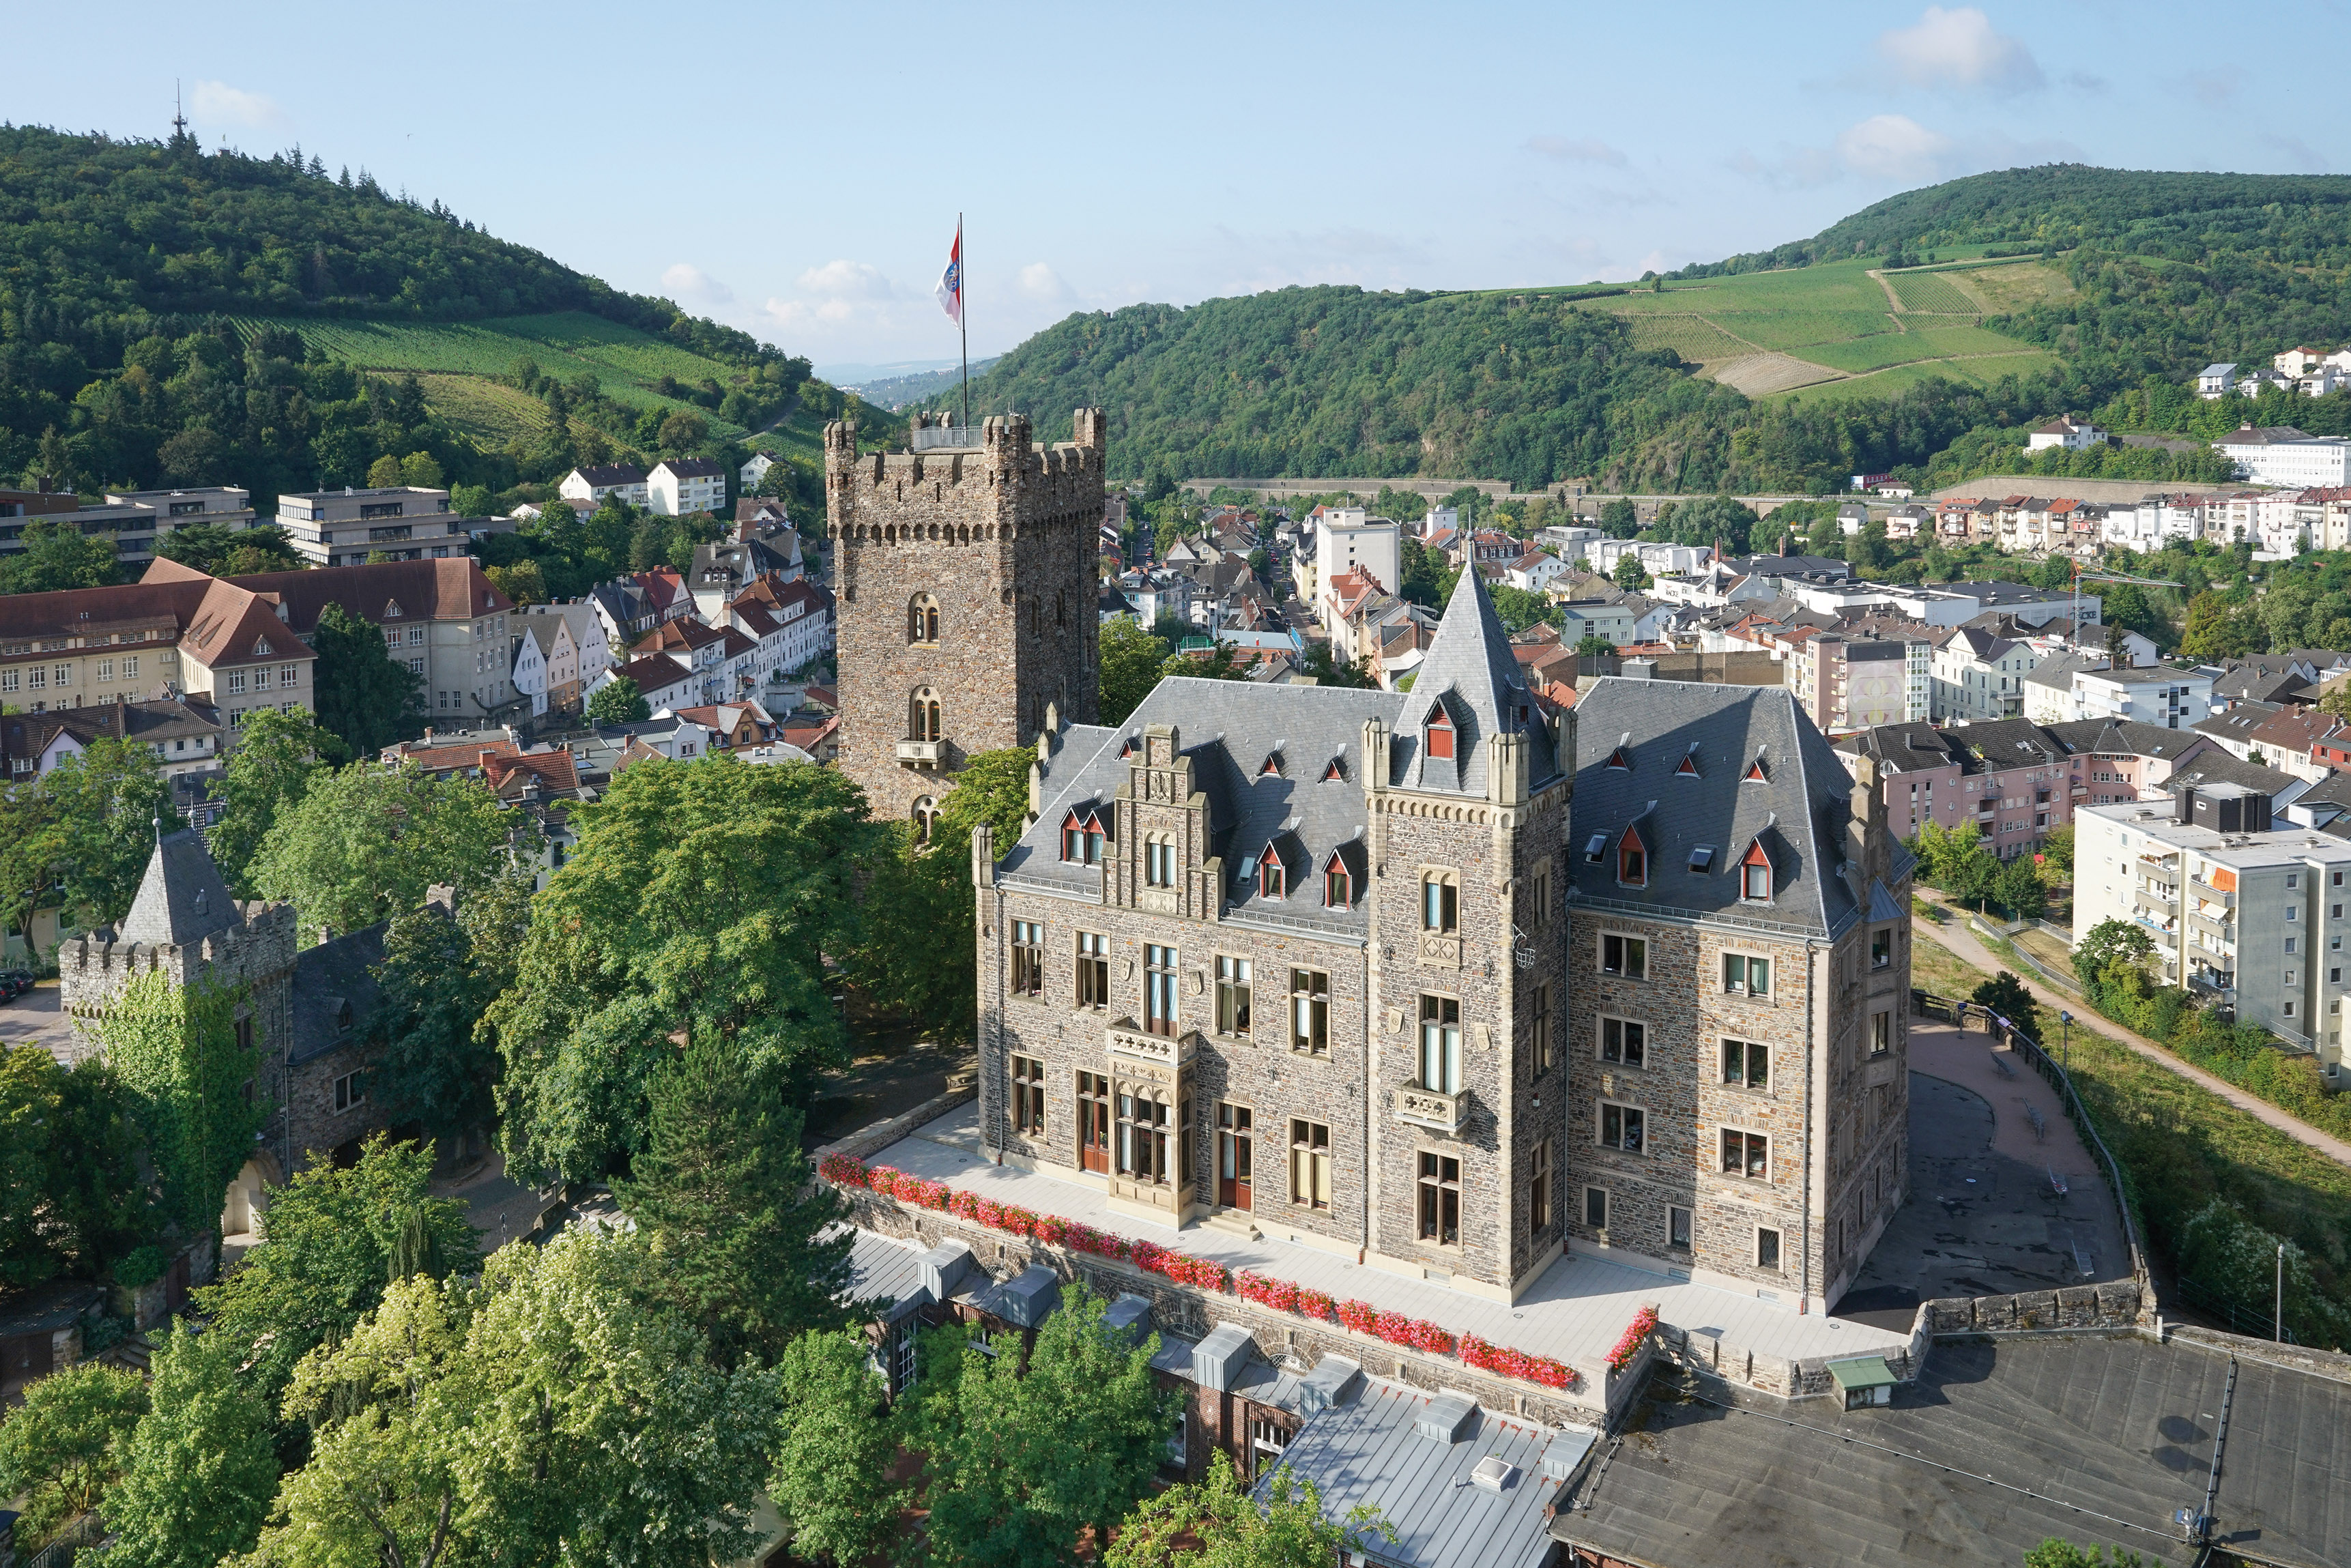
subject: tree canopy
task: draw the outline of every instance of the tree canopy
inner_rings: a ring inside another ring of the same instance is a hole
[[[488,886],[517,861],[536,855],[539,840],[535,825],[505,810],[484,783],[459,776],[437,779],[413,766],[387,767],[363,761],[314,777],[292,810],[279,811],[248,868],[248,881],[266,897],[291,900],[307,931],[322,924],[340,932],[358,929],[420,906],[434,884],[454,885],[463,896]]]

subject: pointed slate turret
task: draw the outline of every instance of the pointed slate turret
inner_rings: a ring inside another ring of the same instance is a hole
[[[1546,725],[1533,706],[1518,662],[1479,573],[1467,566],[1417,673],[1398,723],[1394,752],[1395,787],[1482,794],[1487,790],[1488,739],[1496,735],[1526,735],[1529,780],[1540,784],[1558,772]]]
[[[131,907],[120,931],[120,940],[154,945],[190,945],[237,925],[240,915],[202,835],[189,829],[161,836]]]

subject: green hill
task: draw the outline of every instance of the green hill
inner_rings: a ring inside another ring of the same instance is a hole
[[[358,482],[379,456],[429,453],[450,479],[500,489],[559,476],[576,462],[693,454],[726,456],[749,444],[812,455],[811,417],[840,410],[841,394],[810,379],[807,361],[663,300],[623,293],[432,204],[424,206],[293,149],[270,157],[204,152],[189,138],[157,144],[0,126],[0,476],[46,472],[74,486],[246,484],[265,509],[279,489]]]
[[[2351,178],[2145,173],[2062,166],[1981,175],[1896,196],[1778,250],[1684,269],[1651,286],[1428,295],[1324,287],[1073,316],[1019,345],[976,384],[976,404],[1029,409],[1050,427],[1083,402],[1112,410],[1114,468],[1184,475],[1504,477],[1528,487],[1587,476],[1607,489],[1826,489],[1871,469],[1945,484],[1995,468],[2017,472],[2023,431],[2062,411],[2095,412],[2126,430],[2187,430],[2190,416],[2163,394],[2213,358],[2256,361],[2290,343],[2351,339]],[[2209,455],[2128,449],[2042,459],[2045,471],[2156,481],[2218,476]],[[2296,401],[2291,422],[2307,429],[2351,428],[2351,397]]]

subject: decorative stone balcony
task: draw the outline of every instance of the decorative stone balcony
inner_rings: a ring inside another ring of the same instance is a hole
[[[1396,1086],[1394,1092],[1395,1112],[1399,1122],[1450,1134],[1458,1133],[1467,1114],[1467,1091],[1442,1092],[1409,1083]]]
[[[1201,1038],[1196,1030],[1176,1038],[1153,1033],[1136,1028],[1131,1019],[1107,1027],[1105,1046],[1112,1056],[1175,1069],[1187,1064],[1195,1058]]]
[[[929,768],[939,766],[944,742],[931,740],[900,739],[895,745],[895,758],[903,765]]]

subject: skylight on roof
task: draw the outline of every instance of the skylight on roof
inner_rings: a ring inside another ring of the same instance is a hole
[[[1607,834],[1604,831],[1592,834],[1587,841],[1586,855],[1587,861],[1593,863],[1599,863],[1604,857],[1607,838]]]
[[[1693,847],[1688,866],[1693,873],[1705,873],[1709,870],[1717,850],[1716,846],[1703,844]]]

